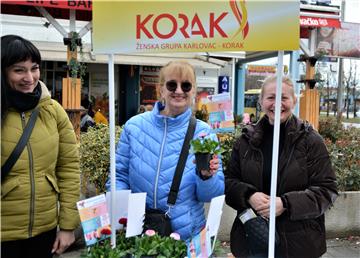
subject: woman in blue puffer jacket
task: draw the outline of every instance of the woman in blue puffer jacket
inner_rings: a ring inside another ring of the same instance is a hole
[[[173,232],[179,233],[182,239],[186,240],[199,233],[205,225],[204,209],[203,204],[224,193],[224,177],[220,160],[215,154],[210,162],[210,171],[203,171],[196,173],[194,161],[194,154],[190,153],[187,159],[177,197],[176,204],[169,209],[167,205],[167,199],[190,119],[192,115],[191,104],[196,91],[195,84],[195,73],[193,67],[185,61],[172,61],[160,70],[160,90],[161,102],[157,102],[151,112],[147,112],[134,116],[125,125],[116,152],[116,190],[129,189],[134,193],[139,192],[147,192],[146,209],[158,209],[164,212],[169,212]],[[194,138],[198,138],[202,134],[208,134],[211,138],[216,138],[215,134],[210,134],[210,126],[204,122],[197,120]]]

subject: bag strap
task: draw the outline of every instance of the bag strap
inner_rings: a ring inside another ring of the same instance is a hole
[[[188,155],[190,146],[190,141],[193,137],[195,131],[196,123],[197,121],[195,117],[191,116],[188,127],[184,142],[182,148],[178,163],[175,172],[168,198],[167,203],[170,206],[174,205],[176,201],[180,184],[182,178],[183,172]]]
[[[37,107],[32,113],[29,120],[24,129],[23,133],[14,149],[4,164],[2,165],[1,170],[1,180],[3,181],[7,175],[18,159],[28,141],[31,134],[36,121],[37,115],[38,117],[39,110]]]

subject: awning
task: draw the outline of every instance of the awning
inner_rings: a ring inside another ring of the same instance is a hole
[[[216,58],[200,56],[195,53],[170,53],[166,54],[146,54],[138,55],[140,54],[132,55],[118,54],[114,55],[114,60],[115,64],[137,65],[150,66],[163,66],[169,62],[173,60],[184,60],[188,62],[196,68],[205,69],[219,69],[227,64],[227,62]],[[33,41],[34,45],[41,51],[42,60],[47,61],[60,61],[67,62],[67,47],[61,43],[55,42],[47,42]],[[108,55],[94,55],[90,52],[85,50],[83,55],[83,59],[79,58],[82,61],[88,63],[97,63],[108,64]]]
[[[307,27],[329,27],[340,28],[341,24],[340,23],[341,15],[339,6],[328,6],[316,5],[300,4],[300,25],[302,28]]]

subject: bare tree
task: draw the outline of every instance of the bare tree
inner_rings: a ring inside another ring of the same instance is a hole
[[[355,116],[356,118],[356,112],[357,110],[356,105],[356,101],[359,94],[358,93],[356,89],[358,84],[359,84],[359,80],[356,62],[350,60],[350,66],[348,71],[344,76],[344,82],[346,89],[346,99],[345,103],[346,111],[347,118],[349,118],[350,108],[351,103],[353,107],[354,118]],[[350,99],[350,94],[352,95]]]
[[[357,117],[357,107],[356,105],[357,103],[358,98],[359,100],[360,90],[357,90],[357,86],[360,86],[360,80],[357,68],[357,64],[355,61],[354,70],[354,74],[352,82],[353,88],[353,96],[354,104],[353,106],[354,118]]]

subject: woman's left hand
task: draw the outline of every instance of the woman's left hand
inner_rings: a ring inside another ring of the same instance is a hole
[[[215,154],[214,154],[212,159],[211,159],[209,163],[210,163],[210,171],[204,170],[201,171],[202,176],[206,177],[210,177],[214,175],[217,171],[219,167],[219,159],[217,155]]]
[[[75,240],[75,236],[73,231],[61,230],[57,233],[57,235],[54,244],[53,243],[52,253],[55,253],[59,255],[65,251]]]
[[[285,210],[283,203],[280,197],[276,197],[276,208],[275,215],[276,217],[281,215]],[[269,218],[270,216],[270,200],[269,198],[268,207],[260,211],[258,211],[259,215],[264,216],[262,217]],[[269,197],[270,199],[270,196]]]

